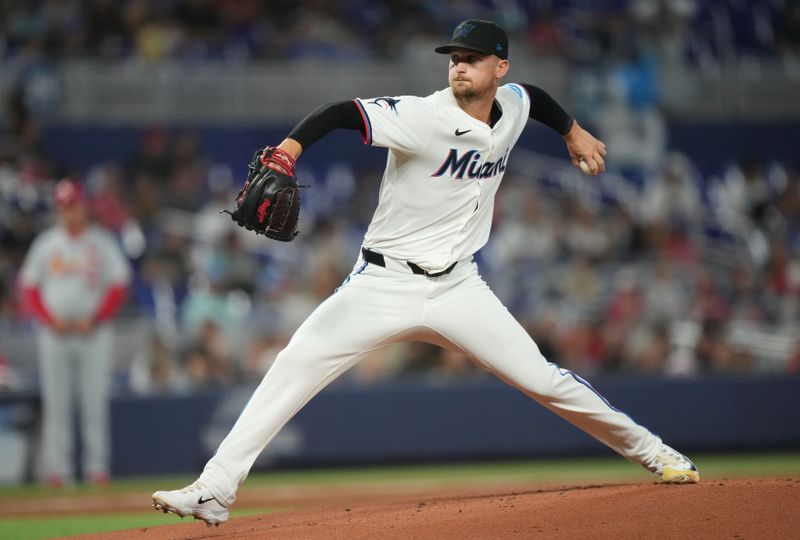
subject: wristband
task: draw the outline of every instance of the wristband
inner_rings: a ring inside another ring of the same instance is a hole
[[[274,147],[266,147],[260,158],[261,163],[267,168],[269,163],[277,165],[289,176],[294,176],[295,164],[295,158],[285,151],[280,148]]]

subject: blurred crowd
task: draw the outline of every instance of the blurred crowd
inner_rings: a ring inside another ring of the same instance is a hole
[[[0,56],[14,63],[34,49],[58,57],[89,56],[107,59],[350,58],[381,56],[425,40],[438,43],[459,20],[481,14],[499,21],[540,55],[558,55],[578,62],[616,56],[607,90],[596,96],[572,96],[576,115],[588,119],[613,151],[609,157],[616,170],[590,182],[561,160],[546,161],[516,150],[498,196],[492,238],[478,256],[485,279],[536,340],[547,359],[583,373],[612,372],[684,376],[706,373],[800,372],[800,176],[795,164],[736,157],[718,170],[700,172],[687,156],[669,151],[656,76],[648,55],[631,55],[625,21],[635,16],[638,30],[657,40],[660,61],[676,56],[700,63],[729,54],[779,57],[800,51],[800,9],[793,1],[669,2],[383,2],[127,1],[53,1],[0,3]],[[321,169],[299,169],[305,184],[300,238],[289,244],[274,243],[237,228],[219,210],[229,208],[240,183],[227,162],[215,162],[202,152],[201,132],[151,127],[125,159],[97,161],[88,170],[70,171],[49,155],[34,97],[43,87],[33,84],[12,89],[0,115],[0,324],[26,324],[31,319],[16,290],[19,267],[34,236],[53,221],[51,189],[55,180],[69,173],[84,180],[94,218],[115,233],[135,269],[135,279],[124,312],[128,320],[146,321],[146,331],[129,344],[132,358],[118,378],[118,388],[139,393],[186,392],[259,380],[299,324],[350,272],[376,203],[381,170],[353,163],[332,163]],[[462,355],[414,342],[388,348],[367,359],[344,378],[360,384],[408,376],[439,380],[487,376]],[[0,386],[12,386],[8,360],[0,355]]]
[[[796,57],[800,52],[800,6],[796,0],[611,0],[599,2],[584,0],[407,0],[381,1],[359,0],[273,0],[269,2],[254,0],[8,0],[0,4],[0,58],[20,59],[40,49],[52,57],[91,57],[108,60],[131,59],[146,61],[167,59],[240,61],[251,59],[319,59],[345,61],[413,54],[417,46],[437,42],[464,18],[487,18],[502,24],[510,34],[515,51],[529,50],[538,56],[560,56],[579,62],[603,60],[618,54],[627,54],[633,44],[652,44],[665,59],[705,64],[744,56],[765,58]]]
[[[778,163],[736,163],[714,175],[702,176],[685,156],[673,152],[665,157],[662,167],[643,177],[641,185],[625,177],[606,180],[595,190],[554,174],[544,175],[533,190],[524,177],[511,178],[503,191],[493,241],[487,248],[486,262],[497,267],[498,288],[548,356],[558,363],[582,371],[629,371],[654,374],[687,375],[710,372],[796,371],[798,350],[797,329],[800,318],[800,188],[797,172]]]
[[[800,366],[797,331],[800,320],[800,179],[795,168],[779,163],[734,163],[715,175],[701,175],[684,155],[667,153],[661,166],[638,178],[611,173],[592,183],[561,161],[532,169],[513,165],[528,156],[518,149],[498,195],[492,240],[478,255],[485,279],[534,337],[548,359],[581,372],[621,372],[668,375],[797,371]],[[135,282],[123,314],[148,321],[146,337],[130,344],[132,358],[120,384],[136,392],[182,392],[259,380],[297,326],[350,272],[377,199],[380,171],[339,162],[320,172],[301,169],[300,176],[312,186],[305,193],[300,239],[289,244],[272,242],[237,228],[220,210],[228,207],[238,186],[227,164],[213,163],[200,153],[197,133],[152,128],[127,162],[99,162],[84,175],[95,219],[116,233],[135,269]],[[22,323],[30,319],[16,288],[18,267],[35,233],[52,221],[51,183],[66,171],[33,158],[34,167],[8,158],[0,164],[0,321]],[[435,381],[484,374],[461,355],[422,344],[392,347],[364,361],[346,377],[360,383],[418,375]]]

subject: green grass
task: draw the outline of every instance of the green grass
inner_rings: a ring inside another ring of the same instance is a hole
[[[259,473],[251,475],[243,486],[242,491],[298,486],[315,487],[396,485],[401,486],[432,484],[444,486],[471,485],[505,485],[571,483],[581,484],[650,481],[651,477],[640,468],[617,457],[610,456],[602,458],[551,459],[500,462],[324,469]],[[0,517],[0,539],[35,539],[176,523],[175,517],[149,511],[144,512],[68,515],[41,517]],[[743,454],[693,456],[704,479],[758,476],[800,475],[800,453],[749,453]],[[195,476],[164,476],[153,478],[119,479],[107,488],[76,487],[62,492],[57,496],[132,495],[146,497],[155,489],[171,489],[181,487],[193,481]],[[0,508],[8,500],[34,500],[55,495],[53,491],[37,486],[0,488]],[[231,514],[236,516],[277,511],[283,509],[235,508]]]
[[[0,519],[0,538],[10,540],[36,540],[73,535],[113,531],[134,528],[139,528],[175,524],[176,520],[175,515],[166,515],[153,512],[144,513],[140,512],[127,512],[123,513],[110,513],[86,515],[31,517],[7,519]],[[249,509],[232,512],[233,517],[256,514],[263,514],[275,511],[272,509]],[[186,523],[192,520],[188,517]]]
[[[447,483],[466,483],[479,482],[500,483],[508,481],[539,482],[635,481],[649,478],[640,467],[614,456],[595,458],[547,459],[493,462],[319,469],[254,473],[248,477],[243,489],[260,489],[269,487],[318,485],[333,486],[341,485],[412,484],[423,482]],[[738,453],[734,454],[706,454],[692,457],[700,469],[703,477],[725,477],[794,474],[800,473],[800,453]],[[78,486],[63,491],[65,495],[118,494],[153,491],[157,489],[171,489],[184,486],[195,480],[195,475],[173,475],[167,476],[118,479],[110,486],[105,488]],[[52,496],[54,492],[42,486],[0,487],[0,505],[5,498],[31,498]]]

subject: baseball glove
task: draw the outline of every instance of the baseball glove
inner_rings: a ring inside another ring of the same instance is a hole
[[[299,218],[300,200],[299,186],[294,171],[295,159],[280,148],[266,147],[255,152],[248,166],[249,170],[247,180],[235,200],[236,208],[233,212],[226,211],[239,226],[279,241],[291,241],[298,233],[296,229]]]

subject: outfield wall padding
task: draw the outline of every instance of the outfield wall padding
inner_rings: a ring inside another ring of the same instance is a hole
[[[547,456],[609,455],[608,449],[516,390],[492,379],[433,388],[418,382],[396,383],[368,388],[330,387],[317,396],[288,424],[256,463],[257,468],[273,467],[516,458]],[[684,452],[800,448],[800,377],[738,378],[717,378],[682,380],[610,377],[592,380],[594,387],[616,406]],[[116,398],[113,404],[113,471],[119,475],[189,472],[200,470],[232,425],[254,388],[248,387],[184,397],[142,398]]]

